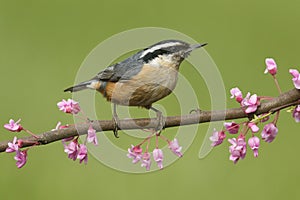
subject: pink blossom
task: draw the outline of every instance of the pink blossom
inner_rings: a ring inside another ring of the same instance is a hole
[[[278,128],[273,124],[275,123],[270,123],[265,125],[261,134],[262,138],[264,141],[269,143],[273,141],[275,138],[278,132]]]
[[[251,130],[254,134],[255,133],[259,131],[259,127],[254,123],[253,122],[249,122],[248,125],[248,126]]]
[[[18,142],[17,141],[17,137],[14,137],[12,144],[11,142],[8,142],[8,146],[5,151],[8,153],[10,153],[15,152],[19,150]]]
[[[244,135],[240,135],[236,140],[236,138],[228,139],[228,140],[232,145],[229,147],[230,157],[229,159],[231,160],[236,164],[239,159],[244,159],[244,158],[246,154],[246,144]]]
[[[258,137],[254,136],[250,138],[249,137],[248,143],[249,147],[253,150],[254,156],[254,157],[258,157],[258,149],[260,145],[260,141]]]
[[[297,105],[293,111],[293,117],[297,123],[300,122],[300,105],[298,105],[298,107]]]
[[[12,119],[10,119],[8,124],[5,124],[4,127],[5,128],[10,131],[13,132],[19,132],[23,130],[23,127],[18,123],[22,120],[20,119],[17,121],[16,122]]]
[[[62,101],[57,103],[58,108],[62,111],[66,113],[75,114],[77,114],[80,110],[80,108],[79,103],[71,99],[68,99],[67,102],[64,98]]]
[[[23,150],[25,151],[16,151],[16,156],[13,158],[17,161],[16,164],[19,169],[20,168],[21,168],[26,164],[27,160],[27,150]]]
[[[234,88],[233,88],[230,90],[231,96],[232,94],[231,98],[235,98],[238,103],[239,103],[243,100],[242,93],[239,89],[240,88],[236,87]]]
[[[240,125],[234,122],[225,122],[224,125],[225,128],[229,133],[234,134],[238,133]]]
[[[77,159],[78,153],[78,148],[79,148],[77,140],[76,139],[74,140],[73,141],[68,144],[70,145],[65,145],[65,147],[64,151],[68,154],[68,158],[73,159],[75,161]]]
[[[226,137],[226,135],[224,131],[216,131],[214,128],[214,131],[211,137],[209,138],[212,142],[211,146],[213,146],[213,147],[221,144]]]
[[[98,145],[98,142],[96,134],[96,130],[92,128],[94,127],[90,126],[88,130],[87,139],[87,140],[90,144],[91,142],[95,144],[93,145]]]
[[[81,160],[78,162],[82,163],[84,161],[85,164],[87,164],[88,159],[87,148],[84,144],[80,144],[79,147],[77,158],[77,159]]]
[[[292,79],[294,84],[295,88],[300,89],[300,75],[298,71],[299,70],[294,69],[290,69],[289,72],[293,77]]]
[[[139,162],[142,158],[142,148],[138,145],[139,146],[135,146],[131,145],[131,148],[128,148],[128,152],[127,157],[133,159],[132,162],[132,163],[136,164],[135,163]]]
[[[153,156],[154,160],[157,164],[160,169],[164,168],[163,167],[163,164],[162,164],[164,156],[163,157],[163,153],[161,149],[155,148],[153,151]]]
[[[182,148],[181,145],[180,147],[178,141],[175,137],[174,140],[169,142],[169,148],[173,153],[179,157],[182,157],[183,155],[181,152]]]
[[[242,106],[247,106],[246,111],[245,109],[245,113],[252,113],[256,111],[259,104],[260,104],[259,99],[256,94],[254,94],[250,96],[250,95],[249,91],[246,96],[241,103]]]
[[[271,75],[275,75],[277,72],[277,65],[275,61],[273,60],[275,59],[270,58],[266,58],[265,61],[266,65],[266,69],[264,73],[265,73],[265,74],[269,72]]]
[[[145,167],[148,172],[150,170],[151,162],[151,154],[147,152],[145,152],[142,157],[142,162],[141,167]]]

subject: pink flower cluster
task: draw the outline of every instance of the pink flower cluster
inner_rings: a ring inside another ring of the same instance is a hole
[[[143,143],[135,146],[133,144],[128,150],[127,157],[131,159],[132,159],[132,163],[135,164],[141,161],[141,167],[145,167],[148,172],[150,170],[151,162],[151,154],[148,150],[148,146],[147,144],[146,150],[143,154],[143,150],[141,146]],[[167,140],[169,149],[177,156],[182,158],[183,154],[181,152],[182,148],[179,144],[177,139],[175,138],[171,141]],[[163,162],[164,158],[163,151],[157,147],[152,151],[153,160],[157,163],[157,166],[161,169],[163,169]],[[150,138],[145,139],[149,141]],[[158,137],[160,136],[155,136]]]
[[[88,152],[87,148],[86,143],[93,143],[94,145],[98,145],[98,139],[97,141],[96,131],[91,124],[90,124],[84,144],[78,144],[78,136],[74,139],[73,137],[64,139],[62,141],[64,146],[64,150],[68,155],[70,159],[74,160],[78,159],[80,163],[87,163],[88,157],[87,152]],[[5,152],[9,153],[16,152],[14,159],[18,162],[16,164],[18,168],[22,167],[26,164],[27,160],[27,151],[30,149],[20,150],[22,146],[24,141],[19,139],[18,141],[16,136],[13,141],[8,143],[8,146]],[[71,99],[63,100],[57,104],[60,110],[66,113],[74,114],[78,114],[80,112],[80,108],[79,103]],[[30,131],[24,128],[20,123],[20,119],[16,122],[11,118],[8,123],[4,125],[4,128],[12,132],[19,132],[23,130],[28,133],[32,135],[33,137],[38,138],[38,137]],[[68,125],[62,125],[59,121],[55,129],[52,129],[52,131],[63,129],[68,127]],[[38,143],[33,143],[33,145],[38,145]]]
[[[73,139],[68,145],[63,140],[64,147],[64,151],[68,154],[68,158],[69,158],[75,161],[78,158],[80,163],[84,162],[86,165],[88,160],[87,149],[86,145],[78,143],[78,138]]]
[[[230,134],[237,134],[242,124],[244,127],[237,138],[233,138],[227,139],[231,145],[229,148],[230,156],[230,160],[235,163],[239,160],[245,158],[247,146],[246,139],[245,137],[249,129],[250,131],[251,129],[252,135],[248,140],[248,145],[253,151],[254,157],[258,157],[258,151],[260,144],[260,139],[253,134],[259,132],[259,127],[256,125],[259,123],[264,122],[269,119],[269,118],[264,115],[262,115],[260,120],[258,120],[255,122],[249,121],[251,122],[242,122],[240,126],[240,124],[233,122],[225,122],[224,125],[225,130],[217,131],[215,129],[210,139],[212,142],[211,146],[215,147],[216,146],[222,144],[222,143],[226,137],[226,131]],[[264,141],[269,143],[273,141],[278,133],[278,129],[274,123],[272,122],[265,125],[261,133],[261,137]]]
[[[276,75],[277,71],[277,65],[273,58],[266,58],[265,62],[266,64],[266,68],[265,73],[269,73],[268,72],[274,77]],[[298,70],[296,69],[289,69],[289,73],[293,76],[292,80],[295,88],[298,89],[300,89],[300,74]],[[294,109],[293,111],[293,115],[292,115],[296,122],[300,122],[300,108],[298,104]],[[270,125],[269,127],[266,127],[266,129],[276,129]],[[274,139],[273,136],[268,139],[265,140],[271,141]],[[265,135],[266,137],[268,136],[266,135]],[[277,80],[276,83],[277,85]]]
[[[62,142],[64,146],[64,151],[68,154],[68,158],[69,158],[75,161],[77,158],[81,164],[83,161],[86,165],[87,164],[88,158],[88,152],[87,148],[86,143],[93,143],[94,145],[98,145],[98,140],[96,135],[96,131],[93,127],[92,124],[90,124],[84,144],[79,144],[78,141],[78,137],[74,138],[67,138],[63,140],[62,141]],[[57,103],[58,108],[62,111],[66,113],[73,114],[78,114],[81,110],[78,102],[75,101],[71,99],[68,99],[67,101],[63,99],[61,102]],[[65,126],[60,126],[60,122],[59,122],[56,128],[56,130],[63,128],[67,127]],[[66,142],[70,142],[67,145]]]
[[[16,161],[16,166],[19,168],[21,168],[26,164],[27,160],[27,151],[30,149],[20,150],[21,146],[22,148],[23,142],[22,140],[18,140],[16,136],[15,136],[12,142],[8,142],[6,150],[7,153],[11,153],[16,152],[16,154],[14,157],[14,158],[17,162]],[[38,137],[36,136],[28,130],[24,129],[20,123],[21,119],[15,122],[13,119],[10,119],[8,124],[5,124],[4,127],[6,129],[9,131],[14,132],[20,132],[23,130],[24,130],[28,133],[29,133],[35,137]]]
[[[64,98],[62,101],[57,103],[58,108],[62,111],[66,113],[75,114],[79,113],[80,112],[80,108],[79,103],[71,99],[65,100]]]
[[[265,62],[266,66],[265,73],[270,73],[274,78],[275,79],[276,79],[275,76],[277,73],[277,65],[274,59],[272,58],[266,58]],[[299,70],[294,69],[290,69],[289,72],[293,77],[292,80],[294,84],[295,88],[300,89],[300,75],[298,71]]]
[[[265,62],[266,62],[266,68],[265,73],[269,73],[274,76],[277,72],[277,65],[273,58],[267,58]],[[300,89],[300,74],[298,70],[296,69],[289,69],[289,73],[291,74],[293,78],[292,79],[294,86],[296,89]],[[294,108],[293,113],[293,115],[292,115],[296,122],[300,122],[300,106],[298,105]],[[268,127],[265,128],[267,129],[274,129],[271,125]],[[271,139],[265,139],[269,141],[272,140],[270,141],[274,140],[272,139],[273,137],[269,138]]]
[[[16,152],[16,156],[15,154],[14,158],[17,162],[16,161],[16,166],[19,168],[21,168],[26,164],[27,160],[27,153],[28,149],[24,150],[22,150],[18,149],[22,146],[18,146],[23,142],[19,140],[17,140],[17,137],[14,137],[13,141],[8,143],[8,147],[6,148],[6,152],[9,153],[11,153]]]
[[[241,134],[236,140],[236,138],[228,139],[228,140],[231,144],[231,146],[229,148],[230,156],[230,160],[232,160],[235,164],[240,159],[244,159],[244,158],[246,154],[246,144],[244,135]]]
[[[229,148],[230,155],[230,159],[235,163],[239,160],[245,158],[247,146],[245,137],[249,129],[250,131],[251,129],[252,135],[248,140],[248,145],[253,151],[254,157],[258,157],[258,151],[260,144],[260,140],[257,136],[253,135],[258,132],[259,128],[256,123],[252,122],[243,122],[242,125],[248,128],[243,128],[237,138],[231,138],[227,140],[231,145]],[[226,137],[226,131],[230,134],[237,134],[239,131],[240,125],[234,122],[225,122],[224,125],[225,130],[217,131],[215,130],[210,138],[211,142],[211,146],[215,147],[223,143],[223,142]],[[273,141],[278,133],[278,129],[275,124],[272,122],[265,125],[261,133],[261,137],[264,141],[269,143]]]
[[[243,98],[242,93],[238,87],[237,87],[230,89],[231,97],[231,98],[235,98],[238,103],[240,103],[241,106],[246,108],[245,111],[246,114],[255,112],[260,104],[260,98],[255,94],[252,95],[248,92],[245,98]]]
[[[79,161],[79,163],[85,162],[83,163],[87,164],[88,158],[88,152],[86,144],[86,142],[91,143],[95,144],[93,145],[98,145],[98,141],[96,133],[96,130],[92,127],[94,126],[90,125],[89,130],[88,128],[86,139],[84,143],[85,144],[79,144],[78,141],[78,137],[75,137],[75,140],[73,137],[64,139],[62,141],[65,150],[64,151],[68,154],[68,158],[69,158],[75,161],[77,158]],[[69,142],[69,144],[66,144],[66,142]]]
[[[229,159],[235,163],[237,163],[239,159],[244,159],[247,151],[246,134],[250,131],[251,136],[248,140],[248,145],[252,150],[254,154],[254,157],[258,157],[258,150],[260,146],[260,139],[255,134],[259,132],[259,128],[258,124],[263,123],[269,120],[270,113],[265,113],[258,116],[255,116],[253,120],[240,123],[240,124],[233,122],[224,122],[224,130],[218,131],[214,130],[210,138],[211,142],[211,146],[215,147],[223,143],[223,142],[226,137],[226,131],[230,134],[235,134],[239,133],[238,137],[228,139],[228,141],[231,145],[229,148],[230,155]],[[256,112],[262,98],[258,97],[256,94],[250,95],[250,93],[247,93],[246,97],[243,98],[242,92],[237,87],[230,89],[231,98],[234,98],[242,107],[247,114]],[[268,143],[272,142],[276,137],[278,133],[278,129],[276,125],[279,115],[279,111],[275,116],[273,121],[264,125],[261,134],[261,139]],[[273,58],[268,58],[265,60],[266,68],[265,73],[268,73],[272,75],[275,81],[276,86],[279,92],[281,91],[275,76],[277,73],[277,65]],[[300,89],[300,75],[298,71],[294,69],[290,69],[290,73],[293,77],[293,81],[295,88]],[[293,117],[296,122],[300,122],[300,105],[297,105],[293,110]],[[240,126],[243,126],[242,130],[239,132]],[[264,97],[265,100],[269,98]]]

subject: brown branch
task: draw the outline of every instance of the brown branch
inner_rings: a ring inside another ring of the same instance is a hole
[[[235,119],[242,118],[252,118],[244,112],[242,108],[233,108],[225,110],[217,111],[201,111],[190,114],[179,116],[174,116],[166,117],[165,128],[186,125],[202,123],[214,121],[219,121]],[[57,141],[67,138],[80,135],[86,134],[90,124],[86,123],[88,124],[74,125],[67,128],[53,131],[49,131],[39,134],[37,138],[31,136],[29,137],[21,138],[23,141],[23,147],[32,146],[37,144],[42,145],[48,144]],[[261,103],[261,104],[255,114],[257,115],[270,112],[274,112],[282,109],[286,107],[286,105],[290,106],[299,104],[300,94],[300,90],[294,89],[284,93],[279,96],[275,98],[270,101]],[[157,122],[155,118],[147,119],[149,118],[143,118],[141,119],[128,119],[120,120],[120,128],[124,130],[129,129],[138,129],[153,128],[157,127]],[[112,120],[98,120],[92,122],[93,127],[97,132],[113,130],[114,124]],[[0,144],[0,152],[4,152],[7,147],[7,143],[10,141],[2,141]]]

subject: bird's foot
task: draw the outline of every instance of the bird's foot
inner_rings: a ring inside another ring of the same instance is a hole
[[[117,138],[119,138],[118,134],[118,130],[120,130],[119,123],[120,125],[119,119],[117,115],[114,115],[113,118],[114,127],[113,130],[114,136]]]
[[[156,128],[157,135],[160,135],[161,131],[164,129],[166,120],[161,111],[158,110],[152,107],[150,107],[150,109],[156,112],[156,117],[158,124]]]
[[[157,112],[157,117],[158,125],[156,129],[158,135],[160,135],[161,132],[164,128],[166,120],[165,119],[162,113],[161,112]]]

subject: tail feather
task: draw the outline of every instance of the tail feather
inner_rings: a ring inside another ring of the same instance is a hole
[[[98,89],[100,85],[100,82],[96,80],[88,80],[90,81],[86,81],[78,84],[74,86],[68,88],[63,91],[65,92],[75,92],[80,91],[86,89]]]

